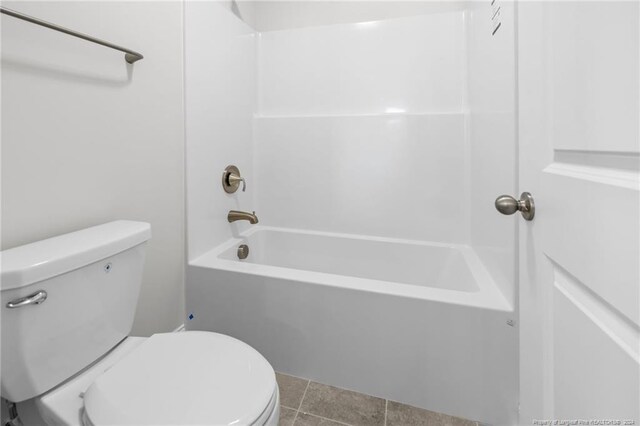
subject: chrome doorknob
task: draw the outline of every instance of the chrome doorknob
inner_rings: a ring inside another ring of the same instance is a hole
[[[523,192],[518,200],[511,196],[507,195],[500,195],[495,201],[495,208],[501,213],[505,215],[511,215],[519,211],[520,211],[524,219],[529,221],[533,219],[535,214],[535,206],[533,198],[531,194],[527,192]]]

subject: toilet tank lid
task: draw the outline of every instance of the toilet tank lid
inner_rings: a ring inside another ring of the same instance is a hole
[[[0,252],[0,289],[3,291],[23,287],[73,270],[114,255],[144,242],[151,238],[151,232],[150,223],[122,220],[111,222],[13,248]]]

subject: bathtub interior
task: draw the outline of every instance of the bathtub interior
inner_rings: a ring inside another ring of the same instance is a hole
[[[219,258],[229,260],[286,268],[399,283],[404,284],[469,292],[479,291],[479,287],[468,264],[460,250],[456,247],[441,244],[437,245],[414,241],[377,238],[349,235],[340,235],[284,229],[254,228],[229,248],[220,253]],[[249,256],[242,260],[238,260],[237,249],[239,244],[249,245]]]

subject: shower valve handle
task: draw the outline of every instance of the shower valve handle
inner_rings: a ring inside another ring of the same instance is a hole
[[[225,169],[222,175],[222,184],[223,188],[226,193],[235,193],[239,187],[241,181],[242,183],[242,191],[245,192],[246,190],[246,183],[245,179],[241,175],[239,169],[233,165],[228,165]]]
[[[233,185],[233,184],[237,183],[242,182],[242,191],[245,192],[246,190],[246,183],[245,179],[235,174],[231,173],[230,173],[227,179],[228,179],[229,184]]]
[[[511,215],[519,211],[520,211],[525,220],[530,221],[534,218],[535,212],[535,206],[533,198],[531,194],[527,192],[523,192],[518,200],[511,196],[507,195],[500,195],[495,201],[495,208],[501,213],[505,215]]]

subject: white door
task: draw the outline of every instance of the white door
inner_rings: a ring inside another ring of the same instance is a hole
[[[518,5],[518,81],[520,190],[532,192],[536,205],[535,218],[531,221],[519,220],[520,276],[519,298],[520,320],[520,424],[528,424],[543,419],[623,420],[640,422],[640,353],[639,148],[639,48],[639,5],[638,1],[620,2],[536,2],[520,1]]]

